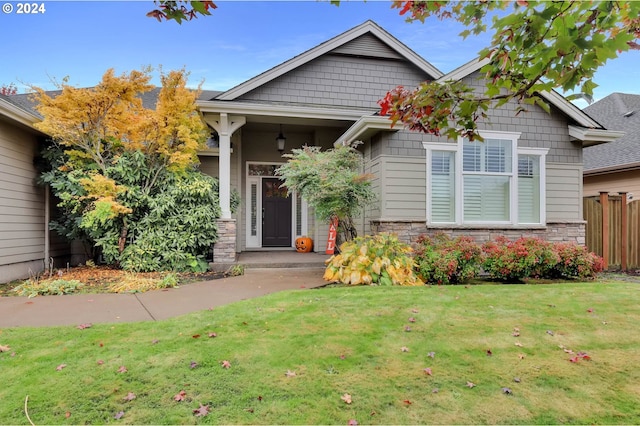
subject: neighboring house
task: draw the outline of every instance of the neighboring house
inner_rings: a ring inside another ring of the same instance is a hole
[[[585,229],[582,214],[582,147],[608,142],[620,135],[609,131],[555,92],[541,94],[551,107],[551,115],[536,106],[516,116],[513,104],[489,111],[490,123],[480,124],[485,143],[453,141],[403,130],[401,124],[392,129],[387,118],[379,116],[377,101],[395,86],[415,87],[423,80],[461,80],[481,88],[478,71],[484,63],[473,61],[445,75],[373,22],[368,21],[249,80],[198,105],[206,121],[217,133],[217,145],[209,157],[203,157],[203,170],[220,178],[222,213],[221,234],[228,236],[213,249],[215,261],[227,261],[240,251],[293,247],[296,236],[309,235],[316,241],[315,250],[324,251],[327,232],[326,224],[315,222],[304,201],[297,197],[285,198],[273,169],[287,160],[276,150],[276,139],[281,131],[286,137],[285,153],[307,144],[329,148],[336,143],[364,141],[360,148],[380,200],[369,208],[360,224],[359,233],[390,231],[398,233],[404,240],[413,241],[421,233],[443,232],[472,235],[481,241],[503,234],[514,238],[523,235],[536,235],[547,239],[583,242]],[[233,217],[229,208],[229,194],[232,187],[242,194],[241,212]]]
[[[32,126],[41,118],[37,114],[8,97],[0,95],[0,282],[5,282],[41,272],[51,258],[62,262],[69,253],[68,245],[54,232],[46,232],[50,216],[49,195],[45,188],[36,184],[38,172],[34,164],[45,136]]]
[[[635,199],[640,198],[640,95],[636,94],[613,93],[589,106],[583,109],[587,114],[607,128],[624,132],[624,136],[613,142],[605,145],[590,147],[584,151],[584,196],[598,195],[600,191],[614,194],[621,192],[628,192],[628,198]]]
[[[404,130],[399,122],[393,129],[388,118],[379,116],[378,100],[396,86],[414,87],[424,80],[461,80],[480,88],[479,70],[483,63],[475,60],[445,75],[373,22],[368,21],[225,92],[204,92],[196,104],[213,131],[206,150],[201,153],[201,171],[219,178],[222,218],[218,220],[220,240],[214,246],[214,262],[232,262],[238,252],[254,250],[293,250],[296,237],[306,235],[314,239],[316,251],[325,251],[328,225],[316,221],[305,200],[295,194],[290,198],[273,171],[287,160],[282,154],[309,144],[329,149],[337,143],[363,142],[358,148],[364,157],[364,172],[371,173],[378,201],[366,210],[358,225],[359,234],[394,231],[405,241],[413,241],[422,233],[444,232],[471,235],[482,242],[501,234],[513,238],[524,235],[539,236],[550,240],[584,242],[585,224],[582,218],[582,148],[616,139],[620,134],[608,130],[555,92],[541,94],[551,107],[551,115],[536,106],[516,116],[514,103],[489,112],[490,120],[479,125],[486,142],[454,141]],[[14,135],[0,143],[31,147],[21,158],[27,163],[36,152],[38,133],[27,124],[12,119],[0,131]],[[34,199],[20,210],[0,210],[0,217],[22,214],[22,210],[38,212],[39,234],[34,227],[35,246],[40,247],[45,222],[41,207],[33,205],[43,198],[41,190],[30,187]],[[0,234],[0,247],[8,246],[6,253],[22,250],[22,242]],[[242,199],[240,211],[232,215],[230,201],[232,190],[238,190]],[[43,250],[35,251],[30,261],[49,257]],[[275,141],[284,137],[285,147],[281,153]],[[29,162],[29,176],[32,181],[36,173]],[[144,101],[152,106],[153,93]],[[20,137],[30,142],[18,143]]]

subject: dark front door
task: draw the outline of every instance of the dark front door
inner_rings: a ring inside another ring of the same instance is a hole
[[[262,178],[262,204],[263,208],[262,231],[262,247],[291,247],[292,241],[291,235],[292,221],[292,214],[291,216],[292,205],[291,198],[287,196],[287,188],[281,187],[282,181],[276,178]]]

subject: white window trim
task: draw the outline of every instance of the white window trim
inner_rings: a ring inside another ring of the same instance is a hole
[[[426,180],[427,184],[426,209],[427,224],[436,226],[459,225],[486,226],[497,226],[546,225],[546,156],[549,150],[548,148],[518,147],[517,143],[521,133],[517,132],[487,131],[479,131],[483,138],[488,139],[512,140],[512,164],[510,176],[510,208],[508,221],[463,221],[464,208],[463,189],[464,174],[463,169],[463,138],[459,138],[456,143],[429,142],[422,142],[426,152]],[[454,190],[455,222],[433,222],[431,207],[432,203],[432,184],[430,175],[433,151],[445,151],[454,152],[455,176]],[[518,199],[517,195],[518,185],[518,155],[531,155],[540,157],[540,223],[518,223]]]

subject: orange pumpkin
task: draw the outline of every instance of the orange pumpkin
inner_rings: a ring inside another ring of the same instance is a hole
[[[304,236],[296,239],[295,244],[297,252],[304,253],[311,252],[313,248],[313,240],[308,237]]]

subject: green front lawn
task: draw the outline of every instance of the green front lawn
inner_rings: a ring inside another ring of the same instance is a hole
[[[498,285],[395,288],[383,287],[331,288],[286,292],[160,322],[72,327],[0,329],[0,417],[0,424],[29,424],[26,412],[35,424],[194,424],[345,424],[354,419],[360,424],[566,424],[640,424],[640,402],[640,284],[613,282],[536,285]]]

